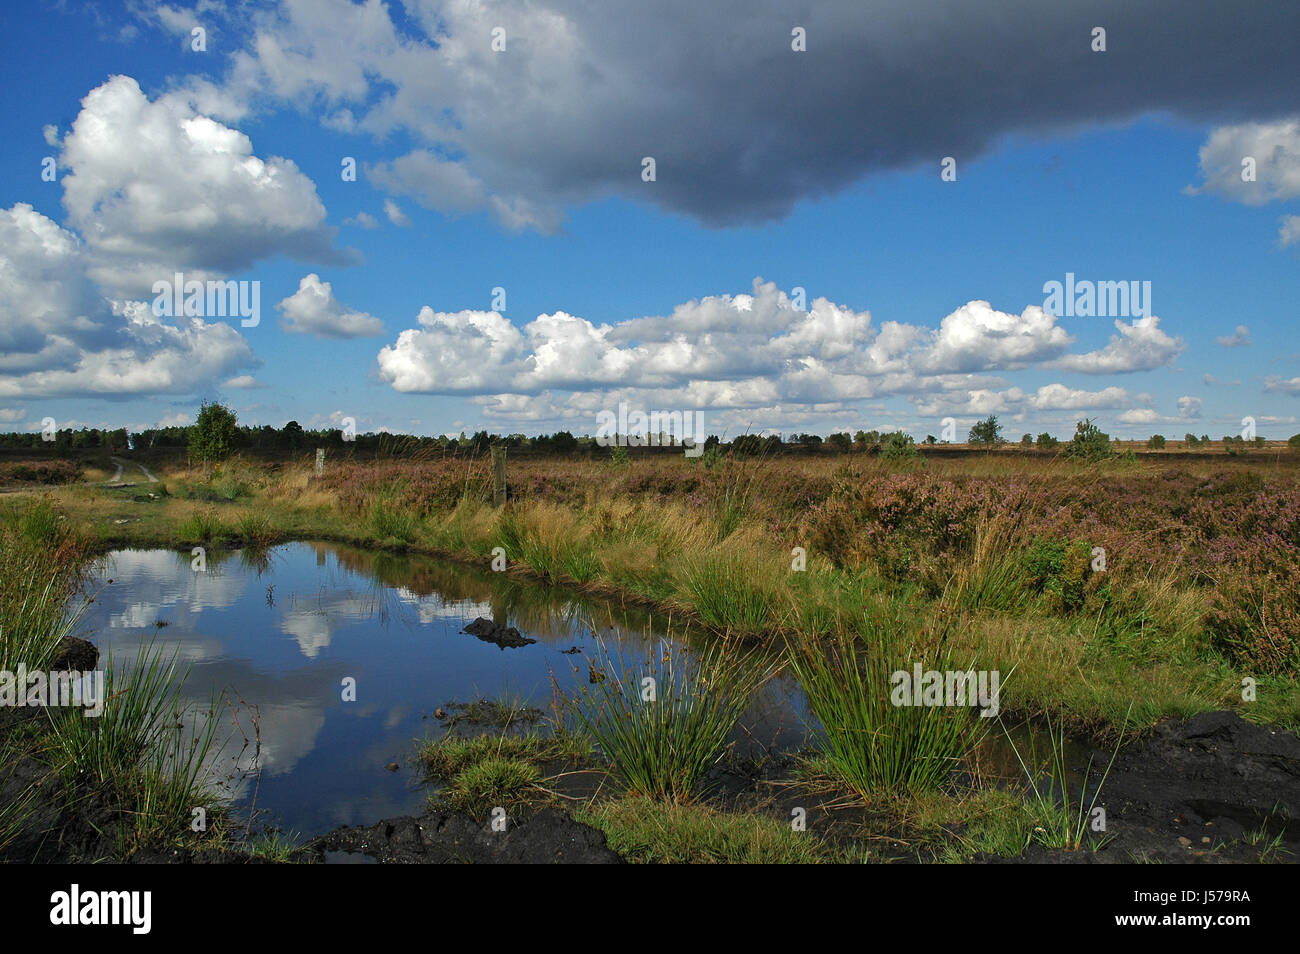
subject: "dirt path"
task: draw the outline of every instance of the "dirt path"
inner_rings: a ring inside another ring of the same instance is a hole
[[[149,482],[158,482],[158,478],[149,471],[142,463],[125,461],[117,457],[110,458],[117,467],[117,471],[111,479],[105,482],[107,486],[131,486],[131,484],[125,484],[121,483],[124,468],[129,463],[138,468]]]

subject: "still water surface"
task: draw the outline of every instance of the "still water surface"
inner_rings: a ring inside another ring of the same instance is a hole
[[[238,810],[256,806],[259,821],[302,836],[421,810],[428,793],[410,760],[418,739],[442,734],[433,710],[450,702],[508,696],[548,710],[553,697],[552,678],[566,691],[586,683],[586,655],[595,655],[599,638],[613,651],[639,655],[657,649],[661,640],[695,639],[667,620],[580,598],[566,591],[531,585],[437,560],[314,543],[291,543],[263,551],[208,552],[206,570],[195,571],[189,551],[124,550],[111,553],[84,622],[90,637],[107,656],[129,664],[143,644],[153,640],[189,667],[186,700],[205,707],[216,691],[231,701],[223,708],[225,748],[214,761],[224,791]],[[771,683],[746,718],[746,738],[788,749],[805,739],[801,701],[787,680]],[[505,650],[460,631],[480,615],[516,627],[536,644]],[[356,702],[343,701],[344,679],[356,679]]]

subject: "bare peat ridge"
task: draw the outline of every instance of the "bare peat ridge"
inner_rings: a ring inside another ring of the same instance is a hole
[[[1249,723],[1233,712],[1206,712],[1182,721],[1166,721],[1156,726],[1149,735],[1122,750],[1105,785],[1100,803],[1105,805],[1112,842],[1100,852],[1064,852],[1032,848],[1021,858],[988,860],[1006,863],[1124,863],[1137,861],[1220,863],[1257,860],[1258,854],[1240,843],[1246,832],[1265,830],[1269,839],[1279,837],[1295,858],[1300,850],[1300,738],[1288,732]]]

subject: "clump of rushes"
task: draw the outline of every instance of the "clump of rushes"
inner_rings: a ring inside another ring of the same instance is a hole
[[[230,537],[230,532],[220,519],[214,509],[194,511],[177,529],[180,540],[185,543],[210,543]]]
[[[1046,769],[1047,777],[1040,786],[1041,769],[1028,767],[1004,725],[1003,729],[1034,794],[1029,806],[1038,819],[1031,835],[1032,839],[1046,847],[1077,851],[1088,841],[1091,849],[1095,851],[1104,844],[1105,839],[1090,839],[1089,833],[1095,807],[1119,751],[1131,711],[1130,707],[1112,755],[1093,792],[1091,800],[1087,800],[1089,781],[1093,774],[1093,756],[1089,757],[1079,789],[1077,806],[1070,795],[1067,771],[1063,716],[1054,729],[1050,714],[1047,718],[1047,732],[1052,750]]]
[[[716,628],[751,634],[761,632],[773,622],[773,593],[756,580],[754,569],[725,556],[711,555],[689,563],[685,571],[685,584],[691,603],[703,621]]]
[[[259,546],[268,546],[276,541],[278,534],[268,519],[262,514],[250,511],[240,515],[237,519],[235,527],[237,534],[242,541]]]
[[[708,772],[722,759],[730,745],[729,738],[756,691],[771,676],[772,669],[730,643],[719,639],[694,655],[669,642],[635,669],[610,653],[604,641],[599,642],[595,658],[589,660],[589,684],[568,697],[577,722],[598,745],[628,794],[686,803],[699,795]]]
[[[898,606],[893,611],[868,611],[856,632],[842,632],[825,640],[796,642],[789,646],[790,663],[821,729],[817,737],[823,764],[838,781],[864,800],[886,792],[917,792],[936,788],[948,779],[954,767],[977,746],[987,732],[984,721],[967,706],[894,705],[891,678],[898,670],[910,674],[918,661],[924,670],[969,671],[973,665],[957,665],[950,644],[954,627],[944,615],[921,628]]]
[[[377,538],[384,542],[393,541],[405,545],[415,540],[418,535],[418,520],[409,507],[398,501],[392,493],[388,492],[376,498],[371,504],[369,512],[370,527]]]
[[[251,857],[258,858],[274,863],[290,863],[301,846],[301,837],[296,833],[289,833],[277,831],[267,831],[254,838],[247,840],[243,846]]]
[[[178,839],[189,832],[195,806],[215,806],[216,798],[208,791],[210,779],[208,757],[212,751],[219,722],[217,699],[205,710],[186,706],[181,698],[186,673],[178,671],[174,652],[169,656],[149,642],[141,645],[133,662],[125,669],[111,659],[105,667],[103,713],[91,719],[78,707],[48,709],[52,729],[51,746],[57,768],[70,785],[89,781],[113,794],[135,826],[129,837],[137,844]]]

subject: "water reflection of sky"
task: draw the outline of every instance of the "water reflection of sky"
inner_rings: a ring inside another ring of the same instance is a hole
[[[307,834],[421,810],[425,796],[408,765],[415,741],[439,730],[430,713],[448,701],[508,694],[545,709],[551,698],[551,671],[564,689],[573,688],[575,657],[561,653],[573,646],[594,655],[597,636],[635,653],[663,634],[663,623],[612,615],[611,608],[583,604],[561,591],[525,587],[499,577],[427,559],[366,552],[329,545],[297,543],[275,548],[260,560],[251,554],[208,552],[206,570],[195,572],[189,551],[120,551],[112,555],[84,622],[97,646],[119,660],[129,660],[150,639],[175,650],[190,672],[185,692],[190,701],[206,704],[214,691],[225,691],[235,705],[226,711],[228,744],[215,760],[237,803],[246,806],[254,794],[252,746],[244,747],[244,737],[260,737],[262,772],[255,805],[286,830]],[[478,615],[514,625],[538,643],[505,651],[459,631]],[[342,679],[356,679],[356,703],[342,702]],[[791,723],[780,711],[755,713],[759,722]],[[399,773],[385,771],[391,761],[404,765]]]

